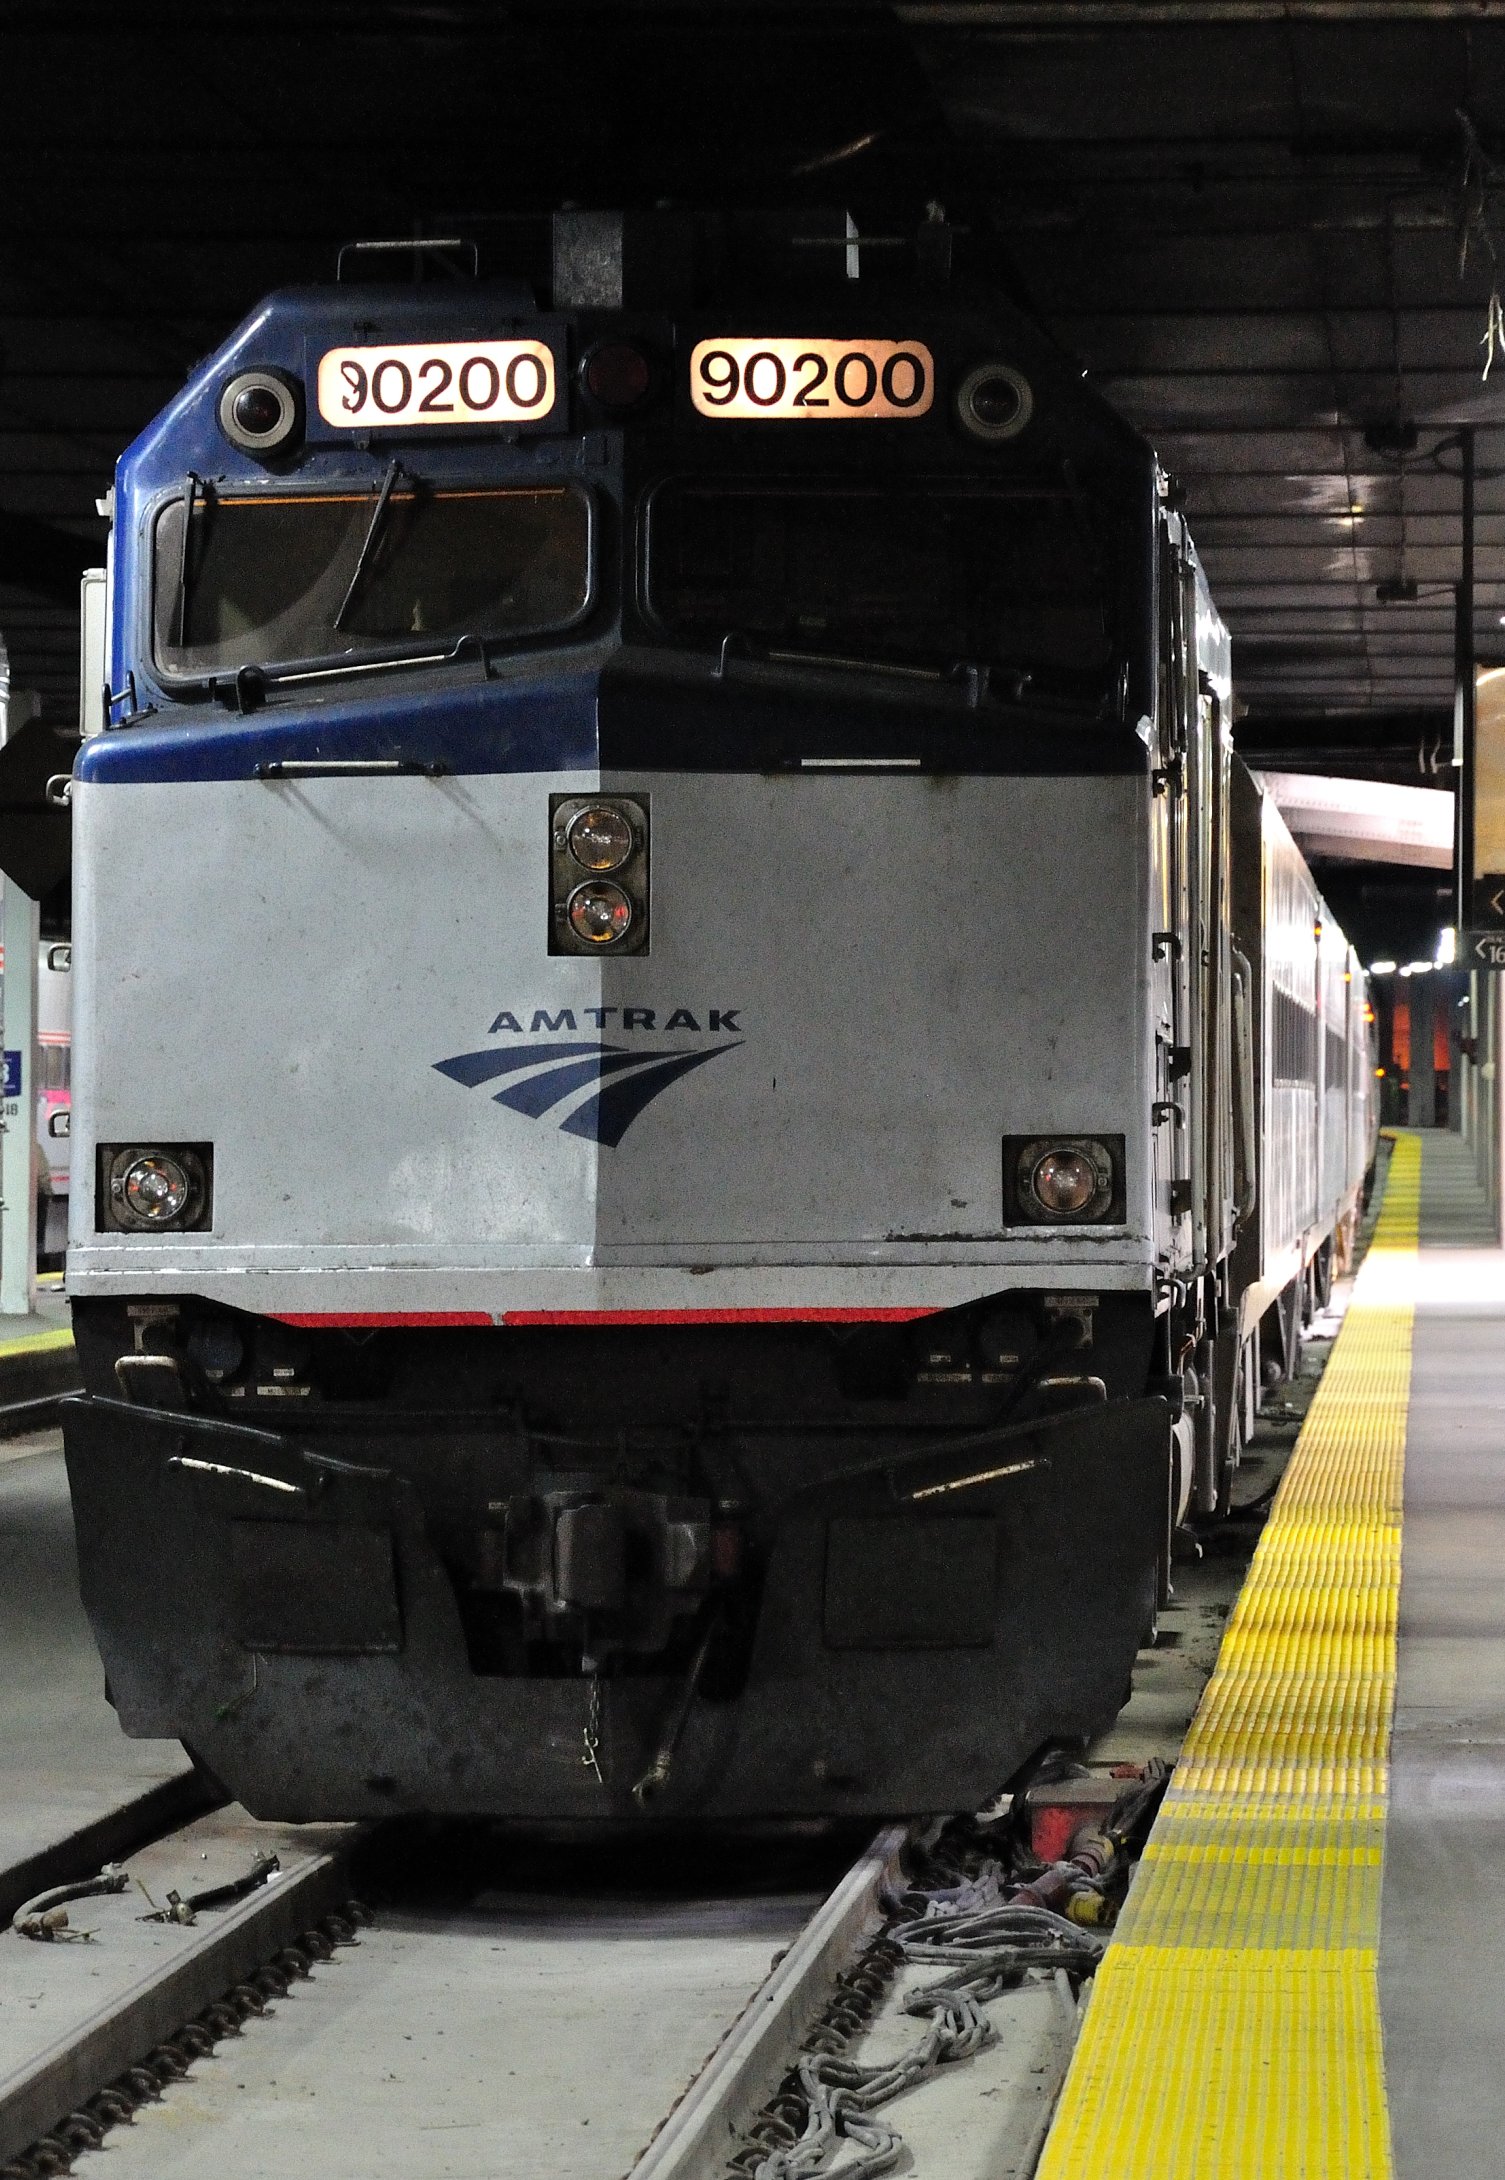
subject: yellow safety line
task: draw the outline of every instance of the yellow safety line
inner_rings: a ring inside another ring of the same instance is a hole
[[[1401,1498],[1419,1226],[1421,1140],[1398,1138],[1372,1245],[1275,1502],[1108,1955],[1098,1976],[1037,2180],[1388,2180],[1392,2170],[1377,1973],[1381,1881],[1400,1578]]]
[[[9,1341],[0,1341],[0,1358],[15,1356],[72,1346],[74,1337],[70,1329],[63,1327],[53,1330],[25,1335]]]

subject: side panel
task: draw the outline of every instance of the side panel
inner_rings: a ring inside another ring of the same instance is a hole
[[[1267,975],[1263,904],[1264,795],[1243,762],[1235,756],[1230,769],[1230,809],[1232,912],[1232,939],[1249,966],[1246,1020],[1247,1049],[1235,1057],[1252,1106],[1244,1125],[1254,1153],[1252,1173],[1244,1173],[1248,1214],[1239,1221],[1230,1275],[1231,1289],[1240,1302],[1241,1330],[1249,1332],[1263,1305],[1259,1298],[1264,1272],[1264,1200],[1269,1160],[1267,1126],[1269,1098],[1265,1067]]]
[[[1319,1039],[1316,929],[1321,902],[1306,866],[1271,798],[1263,799],[1265,965],[1264,969],[1266,1168],[1263,1200],[1265,1275],[1278,1276],[1282,1285],[1300,1270],[1303,1241],[1317,1221],[1319,1200]]]
[[[1349,1062],[1349,949],[1344,935],[1323,905],[1320,918],[1322,934],[1319,951],[1319,973],[1321,992],[1321,1058],[1322,1062],[1321,1179],[1320,1221],[1330,1223],[1347,1189],[1349,1160],[1348,1117],[1351,1092]]]

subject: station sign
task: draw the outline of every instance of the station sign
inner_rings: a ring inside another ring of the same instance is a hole
[[[1470,931],[1466,934],[1462,955],[1463,964],[1471,968],[1495,971],[1505,971],[1505,929],[1498,931]]]

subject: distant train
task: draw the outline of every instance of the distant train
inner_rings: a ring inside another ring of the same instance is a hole
[[[61,1262],[66,1246],[70,1181],[71,1061],[71,980],[68,947],[43,941],[39,946],[36,1015],[34,1097],[37,1150],[37,1247],[42,1265]]]
[[[1374,1137],[1365,980],[1271,804],[1231,752],[1230,644],[1154,455],[1005,300],[971,241],[934,217],[878,249],[809,212],[773,219],[560,215],[549,299],[516,282],[333,286],[270,296],[125,454],[115,478],[107,715],[74,767],[77,1166],[67,1273],[85,1387],[65,1420],[85,1596],[126,1731],[178,1737],[258,1815],[306,1819],[420,1809],[560,1818],[894,1812],[974,1806],[1045,1741],[1097,1730],[1114,1714],[1166,1584],[1176,1526],[1224,1510],[1249,1416],[1350,1242]]]

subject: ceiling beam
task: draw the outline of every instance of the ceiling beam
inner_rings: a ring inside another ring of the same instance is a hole
[[[993,27],[1011,29],[1081,27],[1210,25],[1311,20],[1338,24],[1419,22],[1505,22],[1505,0],[897,0],[894,11],[900,21],[912,27]]]

